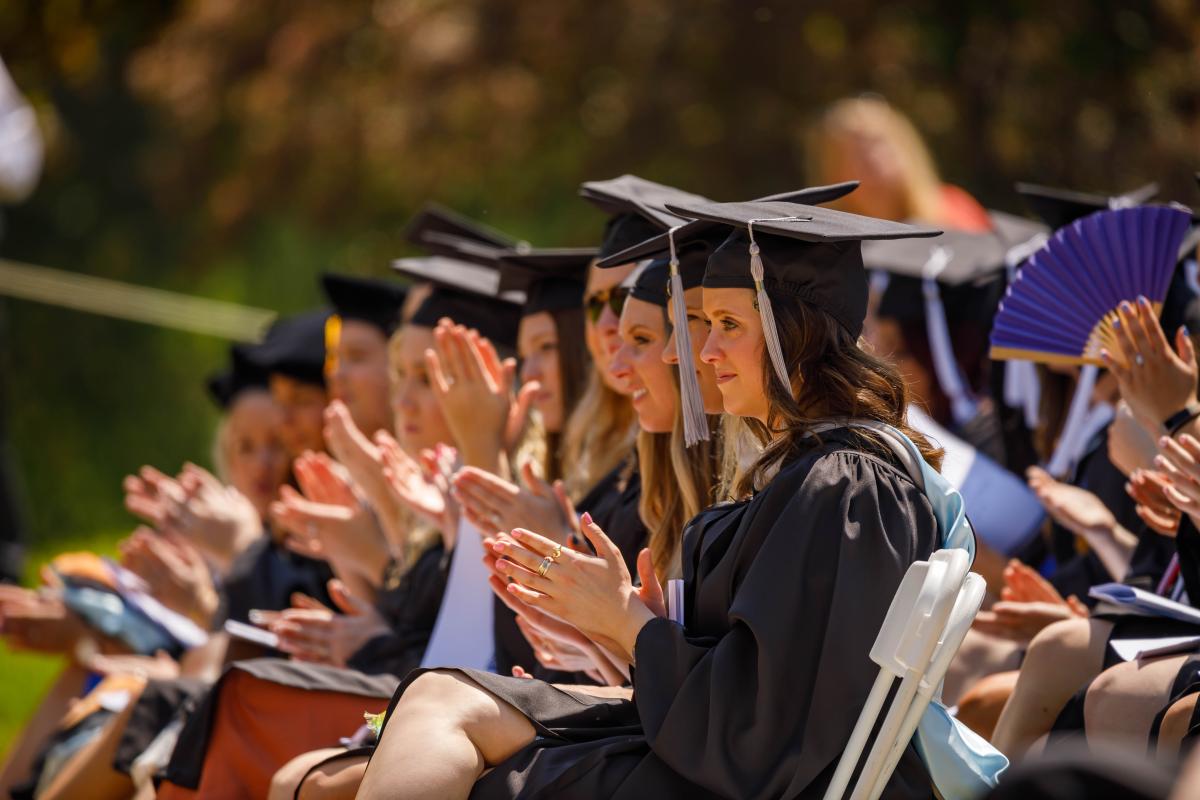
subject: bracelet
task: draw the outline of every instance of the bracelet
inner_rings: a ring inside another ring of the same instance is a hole
[[[1168,435],[1173,436],[1183,427],[1200,416],[1200,403],[1192,401],[1183,409],[1173,414],[1162,423],[1168,432]]]

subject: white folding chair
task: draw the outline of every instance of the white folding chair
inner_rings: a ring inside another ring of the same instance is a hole
[[[936,551],[929,560],[912,563],[898,589],[869,656],[881,668],[824,796],[825,800],[841,800],[895,680],[901,681],[859,776],[850,800],[877,800],[918,726],[982,602],[985,587],[982,577],[969,573],[969,556],[962,548]]]

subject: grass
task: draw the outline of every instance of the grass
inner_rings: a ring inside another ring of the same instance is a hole
[[[64,657],[24,652],[14,652],[0,639],[0,717],[0,753],[6,753],[38,705],[46,691],[65,663]],[[24,586],[36,586],[39,567],[58,553],[85,550],[107,555],[116,555],[116,542],[128,532],[103,531],[37,544],[32,548],[27,559]]]

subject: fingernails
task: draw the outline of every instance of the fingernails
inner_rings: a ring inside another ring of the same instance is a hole
[[[248,619],[250,623],[257,625],[265,624],[269,618],[269,615],[264,611],[257,609],[251,609],[248,613]]]
[[[1121,326],[1121,321],[1119,317],[1114,317],[1112,323],[1113,329],[1119,329]]]
[[[497,553],[503,553],[507,548],[506,544],[500,541],[496,541],[492,546],[493,551]]]
[[[585,511],[581,517],[581,522],[586,525],[593,525],[593,520],[589,512]]]
[[[1154,463],[1157,468],[1162,469],[1166,469],[1166,460],[1162,455],[1157,455],[1154,459]]]
[[[1121,310],[1131,314],[1134,310],[1132,304],[1127,301],[1122,301],[1120,305]]]
[[[1137,299],[1138,303],[1144,308],[1150,308],[1151,305],[1149,300],[1143,295],[1139,295]]]
[[[521,528],[516,528],[511,531],[512,537],[519,540],[524,538],[525,532]]]
[[[1169,437],[1164,436],[1159,438],[1158,443],[1158,447],[1166,449],[1169,445],[1170,441]]]
[[[1190,336],[1190,332],[1188,326],[1183,324],[1180,328],[1180,332],[1185,336]]]

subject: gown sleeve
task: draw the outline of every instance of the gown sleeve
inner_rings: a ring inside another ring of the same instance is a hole
[[[878,671],[867,655],[907,566],[933,552],[937,526],[926,497],[891,467],[863,453],[840,451],[820,456],[809,471],[788,478],[785,470],[747,511],[748,534],[739,550],[739,574],[729,612],[731,629],[720,640],[689,638],[684,629],[662,618],[649,622],[636,641],[635,700],[648,741],[654,753],[672,769],[710,790],[728,797],[794,796],[810,786],[840,754]]]

